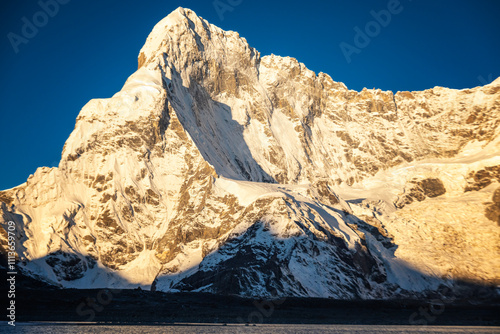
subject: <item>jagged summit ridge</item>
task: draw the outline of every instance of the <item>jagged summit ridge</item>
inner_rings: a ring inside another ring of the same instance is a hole
[[[258,145],[248,147],[252,157],[238,157],[239,162],[252,164],[254,159],[267,175],[251,176],[251,180],[265,180],[272,178],[278,182],[297,182],[310,181],[310,177],[323,177],[342,182],[353,182],[382,169],[426,156],[453,155],[471,139],[464,136],[467,113],[461,112],[463,105],[472,105],[476,98],[476,94],[450,94],[448,105],[457,111],[455,116],[440,112],[440,108],[428,110],[434,100],[440,100],[440,95],[455,91],[437,88],[420,93],[400,92],[396,94],[376,90],[350,91],[341,83],[337,83],[325,74],[316,74],[294,59],[289,57],[267,56],[263,57],[236,33],[225,32],[200,18],[191,10],[178,9],[157,25],[153,30],[141,52],[146,63],[166,60],[166,66],[175,72],[181,69],[181,86],[198,91],[194,101],[195,121],[200,123],[206,117],[211,115],[204,110],[208,94],[212,101],[224,104],[231,110],[231,116],[243,129],[243,133],[253,137]],[[345,156],[330,151],[338,149],[338,144],[318,143],[323,131],[318,127],[315,134],[308,126],[323,113],[331,120],[328,128],[336,129],[336,135],[344,140],[347,145],[341,145],[340,151],[345,150]],[[460,135],[439,138],[445,145],[436,145],[435,128],[427,124],[430,117],[440,118],[439,127],[448,126],[452,132]],[[279,110],[290,118],[286,128],[273,130],[274,110]],[[380,133],[370,132],[371,138],[367,137],[366,126],[357,127],[351,119],[367,118],[363,122],[376,123],[371,129],[381,128]],[[342,175],[317,172],[331,166],[330,170],[339,170],[340,165],[345,166]],[[286,170],[277,166],[271,159],[272,155],[286,163]],[[262,131],[258,122],[269,129],[270,135],[258,136]],[[226,130],[217,122],[213,125],[218,134]],[[313,164],[313,168],[304,171],[303,166],[310,165],[310,160],[322,164]],[[283,132],[297,133],[290,138],[283,136]],[[475,136],[484,129],[477,129],[470,135]],[[209,141],[212,134],[202,133]],[[492,128],[488,128],[488,136],[493,136]],[[235,177],[234,173],[224,174],[230,177]],[[252,170],[259,170],[258,166],[252,166]],[[239,175],[244,179],[250,179],[245,175]],[[233,151],[238,154],[238,146]]]
[[[156,25],[139,54],[139,68],[112,98],[91,100],[80,112],[73,131],[65,144],[59,168],[40,168],[25,184],[0,193],[1,223],[16,221],[18,253],[22,270],[65,287],[152,287],[165,291],[201,291],[252,296],[307,296],[345,298],[376,298],[420,296],[442,284],[453,285],[448,276],[490,284],[499,281],[499,259],[495,256],[500,233],[491,199],[500,179],[499,168],[500,81],[472,89],[456,90],[438,87],[420,92],[351,91],[324,73],[316,74],[291,57],[262,56],[235,32],[226,32],[198,17],[192,10],[179,8]],[[6,250],[6,235],[1,234],[2,248]]]

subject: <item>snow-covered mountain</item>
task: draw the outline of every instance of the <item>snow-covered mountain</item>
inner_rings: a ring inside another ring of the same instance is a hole
[[[420,92],[354,91],[323,73],[316,74],[291,57],[262,56],[235,32],[220,30],[188,9],[178,8],[155,26],[139,55],[139,68],[112,98],[91,100],[80,112],[74,130],[64,146],[59,168],[40,168],[21,186],[0,192],[1,222],[6,230],[8,221],[16,222],[18,265],[35,277],[65,287],[89,288],[142,286],[163,291],[197,291],[248,296],[304,296],[346,298],[382,298],[418,295],[460,279],[488,285],[500,284],[500,78],[487,86],[461,90],[438,87]],[[3,254],[7,248],[7,233],[0,228]]]

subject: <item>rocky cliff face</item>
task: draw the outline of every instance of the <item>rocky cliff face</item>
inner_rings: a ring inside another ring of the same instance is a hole
[[[343,298],[380,298],[421,294],[458,279],[487,284],[500,283],[498,204],[500,153],[500,79],[487,86],[459,91],[438,87],[421,92],[353,91],[324,73],[316,74],[291,57],[262,56],[238,35],[211,25],[190,10],[179,8],[156,25],[139,54],[139,68],[111,99],[92,100],[80,111],[75,128],[65,144],[59,168],[40,168],[22,185],[0,193],[1,223],[16,222],[18,264],[34,276],[65,287],[133,287],[139,285],[165,291],[200,291],[251,296],[313,296]],[[1,230],[2,250],[6,249],[6,234]]]

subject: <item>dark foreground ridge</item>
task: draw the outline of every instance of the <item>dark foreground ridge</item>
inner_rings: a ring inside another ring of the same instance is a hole
[[[313,298],[289,298],[277,300],[257,300],[231,296],[224,296],[201,293],[166,293],[136,290],[68,289],[57,289],[26,277],[20,277],[16,295],[16,322],[79,322],[118,324],[228,323],[309,324],[353,324],[376,325],[433,325],[474,326],[500,326],[500,300],[477,303],[465,300],[457,300],[453,303],[435,301],[429,302],[407,300],[375,301],[347,301]]]

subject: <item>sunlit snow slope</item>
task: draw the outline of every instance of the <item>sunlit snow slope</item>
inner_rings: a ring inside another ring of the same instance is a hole
[[[179,8],[157,24],[139,53],[139,69],[129,77],[122,90],[109,99],[93,99],[80,111],[74,130],[65,145],[58,168],[40,168],[21,186],[0,192],[1,251],[7,253],[7,222],[16,222],[16,251],[20,268],[30,275],[63,287],[91,288],[110,287],[142,287],[166,291],[197,291],[248,296],[304,296],[346,298],[422,297],[442,285],[452,286],[459,280],[485,286],[500,284],[500,78],[487,86],[461,90],[438,87],[420,92],[354,91],[323,73],[316,74],[291,57],[262,56],[235,32],[225,31],[208,23],[189,9]]]

